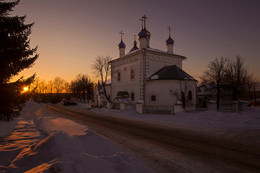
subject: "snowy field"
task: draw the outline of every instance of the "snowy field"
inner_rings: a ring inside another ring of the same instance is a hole
[[[97,135],[85,126],[70,120],[59,117],[46,108],[46,104],[40,104],[33,102],[27,102],[26,106],[21,113],[21,116],[10,122],[4,122],[0,121],[0,172],[83,172],[107,172],[111,173],[118,172],[153,172],[137,160],[117,147],[101,137]],[[129,107],[125,111],[117,110],[111,110],[104,108],[96,108],[89,110],[90,105],[80,103],[76,106],[67,106],[57,105],[67,109],[76,110],[80,112],[91,111],[97,112],[111,116],[163,125],[188,130],[210,136],[226,138],[239,141],[241,143],[260,145],[259,137],[260,123],[260,108],[248,108],[246,111],[237,113],[212,111],[203,111],[185,112],[175,115],[143,114],[137,114],[133,108]]]
[[[4,122],[0,121],[0,172],[29,172],[33,173],[40,172],[64,172],[68,173],[75,172],[84,173],[82,172],[108,173],[135,172],[142,173],[151,172],[151,170],[147,168],[141,163],[128,154],[122,151],[114,145],[94,133],[87,127],[66,119],[56,117],[53,113],[45,109],[44,105],[33,102],[27,102],[26,106],[23,110],[21,116],[10,122]]]

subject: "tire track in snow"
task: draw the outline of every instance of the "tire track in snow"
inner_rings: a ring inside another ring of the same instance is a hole
[[[133,146],[135,141],[148,144],[150,143],[166,150],[170,153],[176,154],[176,152],[187,154],[187,157],[192,157],[200,161],[204,159],[204,163],[209,164],[208,162],[216,162],[216,165],[212,164],[209,166],[213,166],[213,169],[223,169],[219,172],[239,171],[243,170],[243,172],[255,172],[260,170],[260,162],[259,147],[249,147],[230,141],[225,141],[208,137],[206,139],[205,137],[182,130],[173,128],[169,129],[158,125],[113,117],[112,117],[89,111],[81,112],[83,111],[70,110],[66,108],[54,106],[47,106],[51,110],[60,113],[69,118],[75,120],[86,123],[91,127],[92,126],[96,131],[126,147],[130,147],[132,146],[126,144],[131,142]],[[179,172],[185,172],[185,168],[180,167],[169,160],[166,159],[160,164],[161,168],[157,167],[156,169],[166,170],[162,172],[178,171]],[[155,158],[152,159],[153,163],[160,162],[162,157],[157,159]],[[138,154],[138,147],[136,148],[131,148],[131,150]],[[140,151],[146,147],[139,147]],[[148,155],[144,157],[153,157],[153,155]],[[123,136],[128,137],[121,141]],[[222,165],[227,162],[229,166]],[[112,131],[113,135],[108,131]],[[121,134],[121,138],[117,136]],[[139,154],[145,154],[141,152]]]

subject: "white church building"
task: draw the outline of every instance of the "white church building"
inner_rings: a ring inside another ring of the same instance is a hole
[[[139,47],[137,47],[137,43],[134,39],[133,47],[127,54],[125,49],[126,47],[122,39],[122,31],[121,34],[121,41],[118,45],[119,51],[119,58],[115,59],[111,61],[111,81],[110,96],[112,101],[118,98],[127,98],[130,100],[130,104],[137,105],[135,104],[141,105],[144,111],[142,112],[149,112],[149,110],[156,111],[172,111],[177,112],[176,105],[180,105],[185,109],[195,109],[196,101],[196,80],[188,74],[182,69],[182,61],[188,59],[184,56],[175,54],[174,49],[174,41],[171,37],[170,32],[170,26],[169,29],[169,37],[166,41],[166,51],[155,49],[150,47],[151,34],[146,27],[146,18],[145,14],[142,18],[142,29],[138,35]]]

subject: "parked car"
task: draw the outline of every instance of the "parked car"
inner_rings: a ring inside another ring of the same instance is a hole
[[[71,105],[77,105],[77,103],[73,102],[63,99],[62,101],[62,105],[66,106]]]

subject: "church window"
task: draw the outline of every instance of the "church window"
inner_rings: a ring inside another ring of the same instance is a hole
[[[192,91],[188,91],[188,100],[192,100]]]
[[[134,71],[135,70],[131,69],[130,76],[131,79],[134,79]]]
[[[118,75],[117,78],[119,82],[121,80],[121,76],[120,72],[118,72]]]
[[[131,98],[133,102],[134,100],[134,93],[131,93]]]
[[[151,96],[151,101],[156,101],[156,96],[154,95]]]

